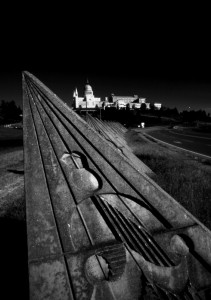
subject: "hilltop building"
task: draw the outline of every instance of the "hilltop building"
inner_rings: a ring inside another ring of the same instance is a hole
[[[74,90],[73,95],[73,108],[75,109],[90,110],[96,110],[97,108],[114,107],[118,109],[122,109],[127,108],[131,109],[140,108],[142,104],[145,104],[146,109],[150,109],[150,103],[146,102],[146,98],[141,98],[137,95],[129,96],[117,96],[113,94],[112,93],[110,97],[105,97],[105,101],[101,101],[100,97],[96,98],[94,96],[92,88],[87,81],[87,82],[84,88],[84,95],[83,97],[79,97],[78,93],[77,88]],[[154,103],[154,107],[159,110],[161,107],[161,103]]]
[[[145,103],[146,105],[146,109],[149,109],[150,107],[150,103],[146,103],[146,98],[141,98],[137,96],[139,95],[127,96],[117,96],[113,94],[112,93],[108,100],[108,104],[105,106],[113,106],[121,108],[124,108],[129,107],[130,109],[139,108],[140,108],[142,103]]]
[[[154,103],[154,107],[159,110],[160,109],[161,109],[162,104],[160,103]]]
[[[80,108],[86,110],[92,110],[97,108],[98,107],[102,107],[104,101],[101,101],[101,98],[97,97],[99,98],[94,97],[93,91],[92,89],[87,80],[87,82],[84,88],[84,96],[79,98],[77,88],[74,90],[73,95],[73,106],[75,109],[79,109]]]

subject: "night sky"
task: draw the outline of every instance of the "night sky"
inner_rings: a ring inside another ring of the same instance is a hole
[[[159,102],[168,107],[177,107],[179,111],[187,109],[201,109],[211,112],[211,61],[210,36],[209,29],[210,25],[205,6],[202,11],[197,7],[165,7],[165,11],[161,8],[161,15],[155,6],[153,12],[149,7],[146,11],[142,6],[132,7],[122,4],[125,7],[109,8],[102,3],[94,6],[86,5],[86,7],[64,7],[60,10],[56,5],[52,14],[47,9],[44,11],[39,7],[28,14],[17,16],[14,11],[9,20],[13,20],[13,26],[4,26],[1,37],[0,100],[15,100],[18,105],[22,106],[22,93],[21,74],[25,69],[37,77],[67,103],[71,103],[74,87],[78,88],[79,96],[83,96],[83,90],[87,77],[95,96],[104,98],[112,93],[119,95],[138,95],[146,98],[150,102]]]

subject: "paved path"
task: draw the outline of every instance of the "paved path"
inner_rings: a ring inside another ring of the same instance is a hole
[[[173,145],[179,147],[211,157],[211,136],[205,136],[201,135],[198,133],[187,133],[179,132],[174,130],[162,129],[164,130],[159,129],[155,131],[145,131],[148,135],[157,139]]]

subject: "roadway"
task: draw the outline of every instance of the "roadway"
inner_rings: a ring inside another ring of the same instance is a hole
[[[157,139],[173,145],[181,148],[209,156],[211,157],[211,135],[206,135],[196,132],[186,132],[178,131],[174,129],[167,129],[155,130],[154,132],[152,128],[152,131],[145,131],[148,135]]]

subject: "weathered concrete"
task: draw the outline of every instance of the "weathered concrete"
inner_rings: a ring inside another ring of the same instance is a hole
[[[23,72],[24,118],[24,142],[25,188],[27,207],[28,251],[30,282],[30,299],[148,299],[152,296],[156,299],[182,299],[199,299],[199,293],[205,300],[205,293],[200,290],[210,287],[211,249],[211,232],[145,174],[129,162],[113,144],[109,143],[66,105],[51,91],[29,72]]]
[[[135,156],[130,148],[127,144],[125,140],[122,131],[121,132],[119,128],[117,130],[117,125],[112,122],[111,123],[103,122],[99,120],[94,118],[87,114],[86,119],[89,125],[93,128],[105,138],[105,140],[111,143],[116,146],[116,147],[129,161],[132,165],[134,167],[140,172],[148,175],[152,175],[154,174],[150,168],[145,165],[142,161]]]

